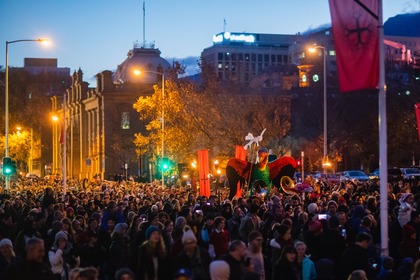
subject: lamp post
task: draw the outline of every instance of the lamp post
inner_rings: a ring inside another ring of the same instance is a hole
[[[165,114],[164,105],[163,103],[165,99],[165,76],[163,72],[151,71],[152,70],[142,71],[137,69],[133,71],[134,75],[139,76],[142,72],[147,73],[152,73],[156,74],[161,75],[162,79],[161,78],[162,88],[162,107],[161,111],[162,117],[162,131],[161,150],[161,160],[163,160],[165,153],[165,145],[164,147],[165,139]],[[164,172],[162,169],[162,186],[164,186]]]
[[[42,43],[44,42],[48,42],[48,40],[46,39],[19,39],[21,40],[7,41],[6,42],[5,72],[5,157],[9,157],[9,135],[8,137],[9,131],[9,79],[8,54],[8,50],[9,44],[11,44],[21,42],[38,42]],[[5,181],[5,189],[9,189],[10,180],[10,176],[6,176]]]
[[[328,150],[327,133],[327,85],[326,81],[327,77],[326,70],[326,51],[325,47],[321,46],[315,46],[309,49],[310,52],[315,52],[316,49],[322,49],[323,55],[323,101],[324,105],[323,118],[323,127],[324,125],[323,134],[324,139],[323,148],[323,160],[322,162],[324,175],[325,174],[327,173],[327,164],[328,166],[327,159]]]

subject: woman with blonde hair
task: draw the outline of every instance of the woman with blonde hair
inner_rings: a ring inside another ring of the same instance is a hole
[[[138,255],[136,273],[136,279],[143,280],[161,280],[170,279],[172,276],[172,268],[170,259],[167,256],[166,248],[163,240],[161,230],[157,227],[153,226],[149,226],[145,233],[146,241],[140,246]]]
[[[62,231],[63,231],[67,234],[68,240],[71,244],[75,244],[76,239],[75,236],[75,231],[74,231],[72,223],[70,219],[68,218],[64,218],[60,221],[63,223],[63,227]]]
[[[11,266],[11,265],[17,261],[16,256],[14,251],[12,241],[9,239],[5,238],[0,241],[0,279],[3,279],[3,275],[7,268]]]
[[[412,274],[411,275],[410,279],[413,280],[420,280],[420,259],[416,261],[414,265],[414,269]]]

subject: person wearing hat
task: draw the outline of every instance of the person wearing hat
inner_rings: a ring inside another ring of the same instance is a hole
[[[379,280],[391,279],[387,277],[390,277],[392,274],[393,276],[394,259],[392,257],[388,256],[382,256],[381,259],[381,268],[377,278]]]
[[[69,272],[72,268],[80,266],[80,257],[76,255],[73,249],[72,244],[68,242],[68,238],[67,234],[63,231],[59,231],[55,236],[55,240],[51,249],[49,250],[48,255],[49,262],[51,266],[52,271],[56,277],[64,280],[68,278]]]
[[[162,279],[170,279],[173,275],[171,263],[173,262],[168,258],[167,253],[161,233],[160,228],[155,226],[149,226],[145,233],[146,240],[140,247],[138,253],[137,264],[135,274],[137,279],[141,280]]]
[[[13,245],[11,240],[6,238],[3,238],[0,242],[0,279],[5,279],[2,277],[6,269],[14,263],[17,261],[13,248]]]
[[[209,253],[204,249],[198,246],[196,237],[193,231],[187,226],[181,238],[183,246],[182,250],[179,254],[176,259],[175,269],[178,270],[183,268],[188,269],[191,273],[192,279],[201,280],[209,280],[210,276],[209,267],[211,260]]]
[[[330,200],[327,205],[327,214],[330,216],[334,216],[336,214],[338,207],[338,203],[334,200]]]
[[[121,268],[116,272],[115,277],[116,280],[135,280],[135,276],[132,270],[128,268]]]
[[[414,195],[411,193],[403,193],[400,198],[399,201],[400,204],[398,214],[398,222],[399,222],[401,227],[402,227],[410,221],[411,217],[411,212],[415,210],[416,209],[412,206],[414,201]]]
[[[116,271],[120,269],[129,265],[129,241],[126,235],[126,231],[129,226],[125,223],[119,223],[114,227],[114,231],[112,234],[112,242],[109,249],[109,264],[107,267],[107,275],[115,275]]]
[[[174,280],[188,280],[199,279],[197,278],[193,278],[192,272],[188,269],[182,268],[178,270],[177,270],[174,277]]]

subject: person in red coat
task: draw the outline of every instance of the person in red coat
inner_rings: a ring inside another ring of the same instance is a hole
[[[224,218],[220,216],[221,217],[216,217],[214,221],[215,229],[210,235],[209,250],[210,255],[214,260],[214,258],[218,258],[223,255],[228,253],[228,251],[229,245],[231,240],[229,232],[225,229],[225,224],[226,222]]]

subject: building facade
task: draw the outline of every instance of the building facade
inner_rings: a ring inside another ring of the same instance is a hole
[[[66,172],[68,177],[81,179],[98,177],[104,179],[114,179],[116,175],[141,175],[148,169],[144,166],[143,161],[136,153],[136,148],[133,142],[135,134],[145,130],[133,105],[139,97],[153,94],[153,84],[161,85],[162,76],[171,65],[160,56],[160,50],[153,48],[135,47],[127,53],[127,59],[119,66],[115,73],[108,71],[104,71],[96,75],[97,84],[95,88],[89,88],[87,82],[83,81],[83,73],[80,69],[72,75],[72,84],[67,90],[65,96],[57,96],[51,99],[54,113],[62,120],[65,118],[66,130],[61,129],[62,124],[58,121],[53,130],[54,153],[53,168],[55,173],[61,173],[63,165],[63,160],[66,160]],[[135,69],[141,71],[141,75],[137,76],[134,73]],[[65,145],[66,152],[64,157],[62,152]]]
[[[289,46],[295,42],[298,36],[294,35],[262,34],[250,33],[223,32],[213,36],[213,46],[204,49],[201,56],[204,62],[213,68],[219,80],[225,80],[234,79],[248,86],[254,78],[263,73],[268,66],[279,65],[285,65],[291,63],[289,52]]]

